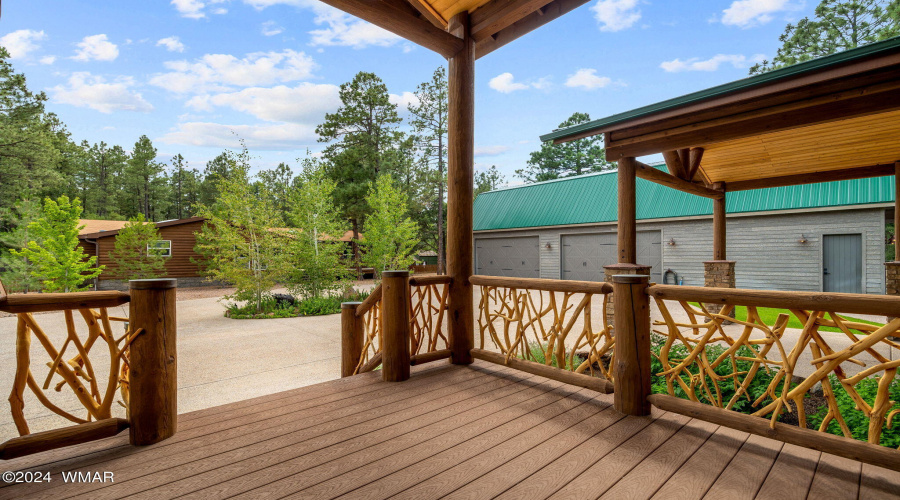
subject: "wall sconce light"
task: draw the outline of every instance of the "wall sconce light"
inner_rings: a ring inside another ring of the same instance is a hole
[[[675,238],[671,238],[666,244],[669,246],[675,246],[676,244],[676,243],[674,239]]]
[[[797,241],[801,244],[806,244],[808,241],[804,234],[801,234],[801,236],[799,240]]]
[[[552,248],[552,247],[550,242],[548,242],[547,244],[546,242],[545,248],[549,250]]]

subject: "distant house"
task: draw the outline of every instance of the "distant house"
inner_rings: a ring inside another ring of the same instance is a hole
[[[199,232],[206,220],[202,217],[170,220],[155,223],[161,238],[153,245],[166,258],[165,269],[167,278],[177,278],[179,287],[191,287],[220,284],[207,281],[197,263],[202,258],[194,249],[196,242],[195,233]],[[129,221],[118,221],[81,219],[78,224],[84,226],[79,235],[80,245],[87,255],[96,256],[98,263],[107,267],[95,282],[96,290],[127,290],[127,280],[117,275],[117,263],[112,260],[109,254],[114,250],[116,236]],[[350,251],[350,242],[353,237],[352,231],[348,231],[339,239],[346,243],[348,255]],[[333,239],[329,236],[321,235],[320,240]],[[288,231],[284,228],[275,228],[276,231]]]
[[[894,196],[894,176],[889,176],[732,192],[727,195],[728,257],[736,262],[737,288],[884,294],[885,222],[893,218]],[[478,195],[474,208],[475,274],[502,276],[593,281],[604,280],[604,266],[617,263],[617,172],[612,171],[502,189]],[[712,201],[638,178],[637,241],[638,263],[651,266],[651,281],[704,286],[704,262],[712,259]]]
[[[207,284],[198,266],[195,262],[200,256],[194,250],[196,239],[194,233],[200,230],[206,219],[201,217],[162,221],[155,224],[160,234],[160,239],[155,245],[166,258],[165,268],[167,278],[177,278],[179,287],[200,286]],[[97,280],[96,288],[100,290],[119,289],[127,289],[127,282],[117,275],[117,263],[111,260],[109,254],[115,249],[115,238],[128,221],[80,220],[79,224],[85,226],[79,235],[80,245],[88,255],[96,256],[99,264],[107,267]]]

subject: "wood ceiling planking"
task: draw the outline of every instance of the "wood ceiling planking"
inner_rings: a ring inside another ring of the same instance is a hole
[[[900,110],[765,134],[706,146],[701,168],[711,181],[737,181],[816,172],[891,163],[900,160]]]
[[[440,14],[444,19],[448,20],[458,13],[465,11],[471,12],[480,7],[490,2],[490,0],[432,0],[434,1],[423,0],[430,4],[432,8]]]

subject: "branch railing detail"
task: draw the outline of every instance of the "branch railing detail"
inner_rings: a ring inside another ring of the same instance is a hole
[[[890,353],[900,354],[900,344],[891,338],[900,335],[900,318],[874,325],[851,319],[848,315],[892,315],[900,311],[900,298],[847,294],[802,293],[655,285],[648,288],[647,293],[653,297],[662,319],[654,322],[655,331],[664,341],[656,358],[663,370],[652,375],[664,377],[668,393],[723,409],[733,409],[740,402],[751,407],[753,416],[768,418],[771,430],[783,415],[794,413],[799,427],[805,429],[808,423],[804,403],[813,387],[820,384],[826,410],[817,430],[824,433],[834,421],[844,437],[853,438],[845,415],[841,411],[836,392],[843,391],[868,421],[867,442],[879,445],[884,430],[891,427],[900,407],[891,397],[891,390],[900,362]],[[865,397],[858,385],[867,378],[878,382],[874,397]],[[764,321],[760,308],[780,309],[774,320]],[[751,384],[763,374],[767,377],[757,384],[756,395],[751,395]],[[710,302],[724,304],[719,312],[706,305]],[[746,313],[732,314],[737,306],[744,306]],[[722,393],[734,391],[729,398]],[[795,326],[788,327],[793,317]]]
[[[408,297],[410,351],[414,364],[418,355],[421,360],[423,355],[446,351],[447,339],[444,332],[448,289],[450,278],[444,275],[437,276],[409,277],[410,292]],[[355,326],[361,330],[361,349],[352,355],[354,366],[350,372],[344,375],[353,375],[372,371],[380,365],[382,360],[383,330],[383,289],[380,283],[366,299],[355,308],[355,315],[359,324]]]
[[[9,400],[12,417],[19,436],[0,444],[0,459],[7,459],[112,436],[130,427],[132,444],[149,444],[166,438],[174,434],[174,395],[175,351],[174,280],[132,280],[132,293],[110,291],[55,294],[5,294],[0,284],[0,311],[16,314],[16,366]],[[47,410],[76,425],[33,433],[25,414],[26,398],[31,393]],[[62,312],[65,336],[50,334],[34,314],[39,312]],[[62,408],[63,404],[53,401],[52,392],[61,393],[66,388],[85,412],[83,416]],[[165,358],[167,367],[143,370],[138,393],[131,372],[132,365],[143,366]],[[36,375],[32,348],[35,339],[46,357],[47,375]],[[113,411],[117,390],[126,414],[126,419],[113,417]],[[109,308],[130,304],[128,317],[110,315]],[[107,372],[98,363],[98,350],[107,351]],[[124,323],[121,334],[112,326],[117,323]],[[134,348],[139,344],[139,356],[135,357]],[[164,392],[167,401],[156,400]]]
[[[490,344],[506,357],[507,361],[515,357],[584,374],[597,374],[610,381],[614,380],[614,339],[607,317],[607,312],[612,306],[611,297],[612,287],[606,283],[478,276],[471,276],[470,283],[480,287],[481,295],[477,308],[478,347],[483,350]]]

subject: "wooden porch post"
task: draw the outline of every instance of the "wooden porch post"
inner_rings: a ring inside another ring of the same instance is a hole
[[[616,329],[614,395],[614,406],[617,411],[630,415],[640,416],[649,415],[651,406],[647,398],[651,391],[650,309],[648,296],[646,292],[649,282],[649,275],[616,275],[612,277],[615,299],[614,304]]]
[[[447,272],[452,280],[449,285],[448,304],[448,340],[452,364],[471,364],[473,359],[470,351],[474,346],[474,318],[473,291],[468,279],[473,273],[473,193],[474,171],[474,76],[475,42],[472,37],[468,13],[464,11],[451,18],[448,31],[464,40],[464,48],[449,60],[448,117],[448,209],[447,232]]]
[[[132,332],[143,329],[130,346],[130,355],[128,419],[130,424],[130,442],[134,445],[149,445],[166,439],[175,434],[177,426],[177,399],[176,306],[175,301],[177,280],[173,279],[130,280],[129,328]]]
[[[342,328],[341,339],[342,343],[341,372],[341,377],[348,377],[353,375],[361,359],[364,335],[364,324],[363,319],[357,316],[356,311],[361,302],[343,302],[341,305],[341,320]]]
[[[713,260],[718,261],[726,261],[726,199],[724,195],[723,197],[713,200]],[[713,183],[713,189],[725,191],[725,184],[721,182]]]
[[[727,259],[726,250],[727,233],[726,212],[726,184],[722,182],[717,182],[712,185],[713,189],[723,192],[723,197],[713,199],[713,250],[712,260],[704,262],[704,287],[735,288],[735,262]],[[718,313],[724,307],[720,304],[706,303],[706,308],[713,313]],[[729,316],[734,317],[734,311]]]
[[[636,264],[636,160],[632,157],[628,157],[618,160],[618,264]]]
[[[408,270],[382,271],[382,368],[383,381],[390,382],[404,381],[410,378],[410,328],[409,309],[410,291]]]

